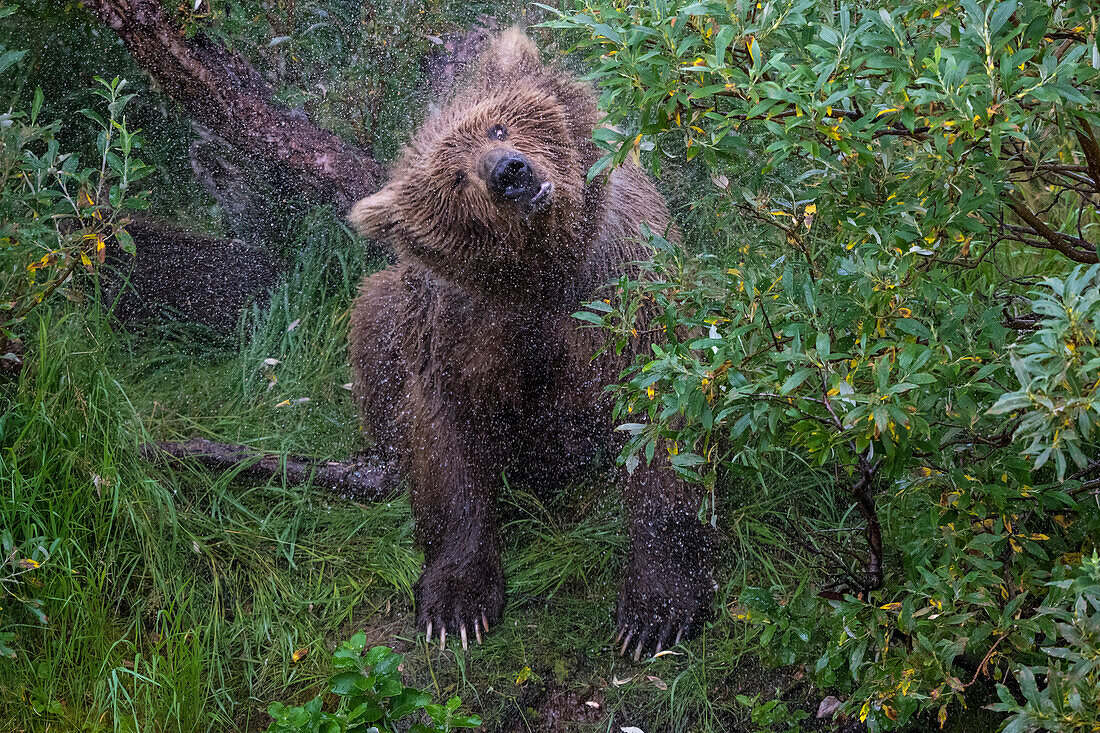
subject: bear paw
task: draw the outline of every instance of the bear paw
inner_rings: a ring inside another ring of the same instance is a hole
[[[439,635],[440,647],[445,648],[448,633],[461,639],[462,649],[467,649],[470,635],[480,644],[484,632],[501,618],[504,603],[502,571],[498,560],[482,559],[465,562],[455,562],[442,559],[426,567],[414,587],[417,627],[425,631],[429,642],[436,631]]]
[[[616,646],[621,643],[619,654],[624,655],[633,646],[633,658],[636,662],[644,651],[660,652],[665,646],[672,646],[695,635],[709,616],[717,587],[711,573],[714,538],[710,530],[693,518],[681,520],[668,520],[651,523],[635,539],[634,548],[624,574],[618,597]]]
[[[624,655],[633,644],[633,660],[638,662],[643,651],[652,649],[656,654],[666,646],[673,646],[694,636],[709,615],[714,595],[714,585],[708,574],[704,578],[687,579],[666,571],[658,572],[628,573],[620,590],[618,602],[616,646],[621,643],[619,654]]]

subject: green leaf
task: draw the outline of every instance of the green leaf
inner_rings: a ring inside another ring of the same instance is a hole
[[[721,66],[725,65],[725,53],[736,33],[736,28],[730,25],[727,25],[720,28],[715,38],[715,56],[719,65]]]
[[[926,339],[931,338],[931,334],[921,321],[910,318],[904,318],[894,321],[895,327],[904,332],[922,339]]]
[[[1034,674],[1028,666],[1023,665],[1018,669],[1016,677],[1020,684],[1021,691],[1027,701],[1036,705],[1040,704],[1040,695],[1037,686]]]
[[[779,394],[784,395],[788,394],[802,384],[808,378],[815,373],[815,369],[803,368],[790,375],[785,381],[779,391]]]
[[[0,54],[0,74],[1,74],[12,65],[22,59],[26,52],[25,50],[16,50],[14,51],[7,51]]]
[[[574,318],[599,326],[602,326],[604,322],[602,317],[595,313],[588,311],[579,311],[572,314]]]
[[[361,672],[345,672],[332,676],[329,681],[329,687],[332,692],[338,695],[348,695],[364,677]]]
[[[32,109],[30,119],[32,125],[36,124],[38,116],[44,102],[44,96],[41,87],[36,87],[32,105]]]

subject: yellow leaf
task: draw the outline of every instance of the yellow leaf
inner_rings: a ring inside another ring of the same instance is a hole
[[[525,666],[517,676],[516,680],[516,684],[520,685],[527,681],[531,676],[532,672],[529,666]]]
[[[810,204],[805,207],[804,215],[808,216],[813,216],[817,211],[816,204]]]
[[[291,658],[293,662],[297,663],[306,657],[308,653],[308,648],[301,648],[294,651]]]
[[[881,610],[896,611],[900,611],[902,604],[899,602],[892,602],[881,606],[880,607]]]
[[[876,115],[876,118],[889,113],[901,111],[899,108],[888,108],[879,111]]]
[[[943,729],[944,726],[947,719],[947,708],[948,707],[944,706],[939,709],[938,716],[939,728]]]

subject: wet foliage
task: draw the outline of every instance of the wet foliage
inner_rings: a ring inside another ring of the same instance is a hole
[[[19,340],[15,332],[35,307],[57,292],[79,300],[79,291],[65,286],[81,274],[96,275],[97,267],[106,261],[108,240],[123,252],[132,255],[136,249],[126,229],[130,213],[147,208],[147,193],[136,185],[150,170],[136,155],[141,140],[126,124],[124,110],[134,95],[125,93],[125,82],[117,77],[110,81],[97,78],[93,93],[106,109],[85,109],[81,112],[97,127],[96,154],[89,160],[75,153],[62,151],[56,136],[60,123],[39,124],[44,94],[37,88],[29,113],[8,113],[1,124],[2,142],[0,208],[0,244],[3,248],[0,263],[0,357],[9,369],[19,366]],[[0,67],[6,68],[22,57],[23,52],[6,50],[0,58]]]
[[[638,338],[641,307],[657,308],[662,342],[623,375],[616,412],[630,438],[624,462],[667,461],[686,477],[716,490],[722,475],[756,476],[783,453],[819,470],[822,481],[849,495],[853,511],[838,526],[820,533],[792,512],[788,531],[799,552],[819,565],[801,584],[744,589],[732,617],[763,629],[763,655],[783,664],[806,663],[819,687],[836,691],[840,711],[876,730],[947,725],[954,716],[992,701],[990,680],[1026,679],[1061,634],[1046,620],[1051,582],[1060,587],[1095,546],[1100,367],[1096,196],[1100,179],[1094,99],[1100,79],[1095,19],[1083,3],[1007,2],[974,3],[876,2],[830,8],[805,0],[773,3],[584,3],[562,8],[549,26],[568,29],[595,66],[611,124],[597,134],[608,154],[592,171],[634,157],[657,171],[694,159],[707,169],[694,205],[716,219],[703,257],[671,244],[658,232],[649,233],[655,254],[643,277],[618,283],[619,300],[594,301],[576,317],[608,332],[610,349]],[[1053,730],[1083,729],[1073,715],[1041,723]],[[1013,730],[1039,724],[1014,717]],[[1037,706],[1033,683],[1024,695]]]

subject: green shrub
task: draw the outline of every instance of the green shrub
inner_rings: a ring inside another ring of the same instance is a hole
[[[365,653],[366,635],[360,631],[340,646],[334,654],[335,673],[325,686],[338,700],[335,712],[323,711],[324,696],[319,696],[299,707],[273,702],[267,710],[274,720],[268,728],[269,733],[376,733],[406,730],[412,733],[445,733],[456,729],[478,727],[482,722],[479,717],[456,714],[462,701],[455,695],[443,705],[433,704],[429,693],[402,685],[401,668],[403,656],[384,646],[376,646]],[[417,722],[406,728],[407,722],[398,727],[399,721],[418,715],[422,710],[430,723]]]
[[[38,88],[29,114],[8,112],[0,122],[0,359],[18,361],[16,330],[31,311],[56,291],[76,300],[82,299],[78,289],[72,287],[81,271],[94,272],[105,260],[109,241],[115,240],[125,253],[134,254],[134,243],[126,231],[127,212],[147,208],[146,193],[130,188],[151,170],[133,155],[141,145],[137,132],[128,128],[123,112],[133,95],[123,93],[127,82],[116,77],[111,82],[97,77],[98,86],[91,91],[107,105],[107,117],[90,108],[82,111],[98,128],[98,159],[91,165],[82,165],[78,154],[62,153],[56,136],[62,123],[40,124],[38,118],[44,99]],[[23,57],[21,50],[0,53],[0,72]]]
[[[0,534],[0,550],[3,554],[3,564],[0,568],[0,611],[14,602],[42,625],[49,623],[41,600],[36,597],[42,584],[33,575],[47,561],[58,543],[55,539],[47,549],[45,539],[36,538],[17,545],[10,531],[5,528]],[[18,637],[14,631],[0,631],[0,657],[15,659],[18,655]]]
[[[761,653],[777,661],[808,663],[820,685],[840,690],[847,709],[875,729],[946,723],[995,671],[1040,655],[1042,598],[1076,552],[1093,549],[1098,525],[1094,504],[1100,378],[1097,267],[1100,173],[1099,119],[1091,102],[1100,86],[1095,16],[1084,2],[870,2],[833,8],[808,0],[578,4],[547,24],[568,30],[594,62],[609,123],[596,134],[607,153],[589,175],[628,159],[646,160],[658,174],[673,160],[704,166],[710,182],[695,203],[714,212],[716,226],[690,245],[706,253],[695,257],[657,232],[647,234],[656,254],[637,278],[619,281],[618,298],[592,302],[577,318],[609,331],[609,348],[621,348],[644,327],[664,336],[616,385],[616,414],[629,438],[623,461],[661,460],[715,492],[724,473],[754,474],[783,452],[819,469],[853,500],[853,513],[831,533],[800,532],[790,543],[827,571],[799,591],[747,589],[738,615],[763,628]],[[658,314],[643,326],[639,313]]]
[[[1025,701],[1022,706],[1004,685],[997,685],[1001,702],[990,708],[1012,714],[1003,733],[1018,733],[1031,730],[1069,732],[1094,730],[1100,718],[1100,557],[1094,552],[1091,559],[1085,559],[1076,577],[1050,583],[1051,593],[1037,612],[1046,622],[1048,646],[1041,647],[1047,658],[1045,665],[1021,666],[1016,670],[1016,678]],[[1045,686],[1040,690],[1036,680],[1037,676],[1045,676]]]

